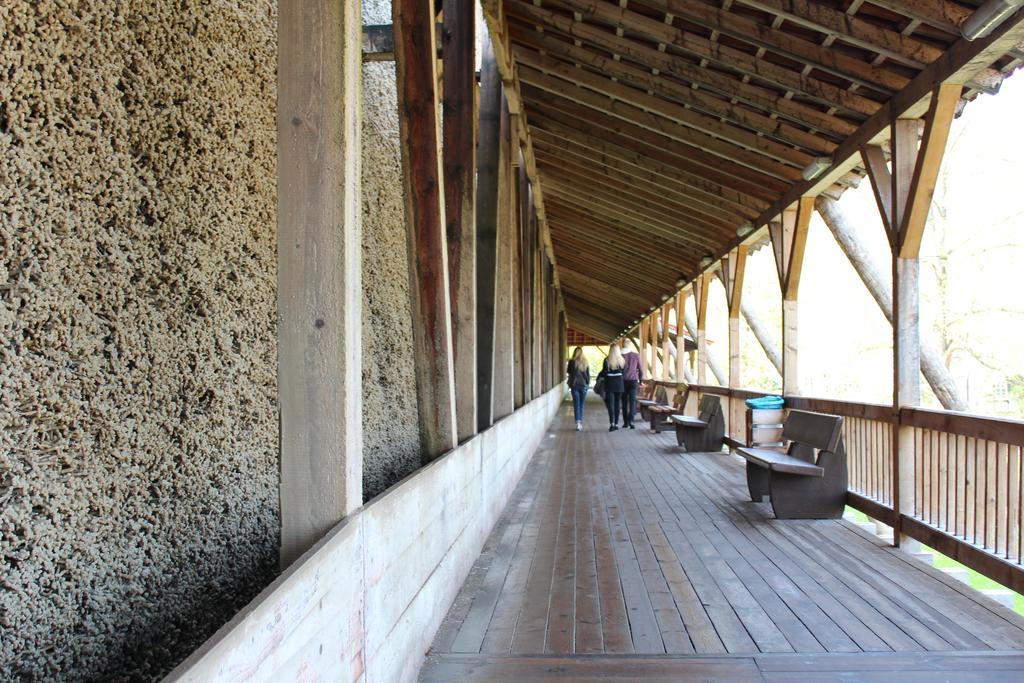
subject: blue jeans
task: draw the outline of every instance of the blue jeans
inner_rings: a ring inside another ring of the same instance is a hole
[[[583,418],[584,401],[585,401],[589,388],[589,386],[584,384],[585,385],[576,385],[571,388],[573,402],[575,421],[577,422],[581,422]]]

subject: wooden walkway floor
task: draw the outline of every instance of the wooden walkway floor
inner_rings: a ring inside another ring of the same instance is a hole
[[[955,580],[894,549],[844,521],[777,521],[766,504],[748,501],[742,463],[732,455],[682,452],[671,433],[656,435],[645,427],[608,433],[603,404],[591,402],[584,432],[574,432],[570,405],[561,410],[436,636],[422,680],[539,680],[551,669],[588,679],[590,669],[642,680],[712,675],[739,680],[776,680],[763,669],[790,678],[811,678],[825,670],[850,673],[855,662],[875,672],[957,670],[967,676],[985,672],[988,680],[1001,680],[992,671],[1012,672],[1013,680],[1024,680],[1024,657],[1008,652],[1024,648],[1024,619]],[[777,661],[760,653],[790,653]],[[919,653],[946,653],[944,661]],[[851,658],[849,653],[877,653]]]

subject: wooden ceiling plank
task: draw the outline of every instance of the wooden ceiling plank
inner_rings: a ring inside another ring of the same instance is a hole
[[[543,140],[546,147],[556,147],[579,155],[588,152],[599,157],[594,162],[627,169],[631,172],[644,172],[662,175],[666,181],[675,184],[682,192],[703,204],[742,214],[749,219],[756,217],[769,203],[762,199],[741,193],[712,181],[707,178],[676,164],[677,160],[667,153],[656,157],[646,156],[641,152],[614,143],[610,138],[600,139],[589,137],[544,115],[535,118],[534,133]]]
[[[517,38],[517,44],[526,42],[534,49],[543,49],[547,55],[556,55],[560,59],[586,65],[634,86],[644,88],[658,95],[670,98],[706,115],[718,117],[776,140],[781,144],[800,147],[807,153],[829,154],[837,145],[829,139],[791,125],[782,120],[754,112],[719,98],[707,90],[694,88],[650,73],[650,72],[563,42],[538,34],[525,39]],[[517,50],[517,55],[523,54],[521,50]]]
[[[780,17],[794,24],[833,36],[851,45],[872,51],[903,64],[918,69],[938,58],[941,54],[941,49],[903,34],[872,23],[819,3],[806,0],[735,0],[739,4]]]
[[[520,75],[521,80],[593,107],[602,109],[677,138],[689,144],[702,144],[708,151],[782,179],[795,180],[794,174],[782,164],[791,164],[799,177],[799,169],[811,161],[812,155],[731,125],[683,106],[595,73],[525,49],[516,49],[516,56],[521,66]],[[679,136],[675,131],[657,123],[652,125],[645,113],[654,114],[698,134]],[[584,98],[570,85],[579,86],[613,99],[610,104],[589,96]],[[770,159],[772,163],[767,163],[758,156]],[[720,140],[731,144],[724,146]],[[626,107],[617,106],[618,101]]]
[[[695,34],[627,9],[598,5],[595,9],[594,17],[612,25],[642,35],[646,38],[690,53],[698,58],[739,73],[746,79],[757,79],[849,114],[860,116],[873,114],[880,107],[880,103],[829,83],[815,79],[734,48],[728,47]],[[510,13],[539,22],[547,20],[572,35],[596,42],[603,31],[579,21],[569,25],[541,14],[529,4],[520,0],[506,1],[505,6]],[[622,53],[641,55],[629,52],[634,44],[622,38]]]
[[[786,189],[787,182],[734,163],[727,163],[722,157],[707,153],[700,148],[678,143],[675,139],[621,118],[605,114],[602,110],[593,109],[550,93],[538,96],[528,89],[531,94],[531,111],[540,110],[544,117],[557,119],[565,128],[582,133],[593,141],[610,140],[622,147],[633,150],[668,164],[678,166],[739,193],[770,200]],[[545,128],[544,122],[533,124]]]
[[[853,132],[855,125],[808,105],[780,95],[773,89],[739,79],[712,69],[702,68],[688,59],[659,49],[650,48],[642,42],[609,34],[598,27],[575,21],[553,12],[530,5],[518,3],[507,3],[507,7],[511,17],[528,17],[533,21],[543,21],[546,27],[553,27],[562,34],[608,51],[619,50],[622,55],[649,68],[654,72],[662,72],[691,83],[727,99],[735,99],[768,114],[777,113],[788,120],[806,125],[816,131],[841,137]],[[832,107],[839,103],[821,101],[822,105]],[[866,108],[872,112],[879,105],[872,103]],[[808,93],[800,93],[810,99],[819,99]],[[515,26],[510,26],[510,31],[516,35]]]
[[[661,199],[678,206],[686,213],[713,224],[736,227],[746,219],[745,215],[694,201],[691,196],[680,191],[679,187],[664,181],[654,173],[643,174],[642,169],[634,169],[622,164],[614,165],[615,159],[607,159],[613,164],[608,163],[597,155],[590,157],[575,153],[575,148],[566,149],[556,146],[550,147],[538,137],[535,141],[538,159],[543,159],[545,163],[553,163],[556,159],[559,164],[569,166],[578,172],[585,170],[592,174],[598,174],[614,181],[628,184],[638,188],[644,188]]]
[[[678,223],[672,224],[671,218],[645,208],[645,212],[617,205],[606,199],[587,194],[586,191],[558,180],[552,176],[546,176],[545,180],[550,186],[549,194],[558,196],[568,202],[576,204],[581,210],[600,211],[609,216],[616,217],[623,221],[632,221],[636,224],[645,228],[658,237],[684,243],[688,248],[699,249],[714,248],[718,241],[693,235],[683,229]]]
[[[657,207],[663,213],[670,216],[675,215],[683,219],[698,233],[720,239],[723,233],[732,233],[738,227],[738,223],[696,214],[688,207],[678,204],[668,196],[651,191],[642,184],[627,177],[616,176],[597,166],[582,166],[564,158],[550,156],[542,152],[538,145],[537,152],[538,164],[543,176],[545,170],[573,182],[614,192],[621,193],[621,199],[635,205],[643,205]]]
[[[606,254],[613,253],[615,249],[623,249],[640,256],[653,259],[671,257],[673,264],[677,264],[683,260],[691,266],[695,266],[699,258],[686,250],[686,246],[666,238],[657,243],[652,243],[652,234],[644,228],[630,223],[622,223],[613,218],[584,214],[582,209],[574,205],[561,203],[561,198],[555,196],[551,206],[558,206],[558,211],[552,212],[552,225],[557,227],[557,234],[552,236],[568,241],[582,235],[584,239],[582,247],[587,247],[586,238],[601,239],[601,243],[593,245],[589,252]]]
[[[910,79],[905,76],[877,67],[841,52],[824,47],[816,43],[778,30],[737,14],[704,4],[698,0],[643,0],[648,6],[672,13],[676,16],[735,39],[770,51],[798,61],[821,71],[850,81],[858,85],[890,95],[906,86]],[[591,5],[604,0],[561,0],[570,5]]]
[[[593,172],[641,185],[678,204],[699,215],[734,226],[753,216],[749,215],[749,211],[741,212],[731,208],[722,208],[722,202],[702,201],[695,198],[695,192],[672,182],[658,174],[597,153],[587,155],[585,149],[573,144],[555,140],[553,145],[542,135],[535,135],[535,141],[538,158],[557,155],[562,162],[579,167],[590,168]]]

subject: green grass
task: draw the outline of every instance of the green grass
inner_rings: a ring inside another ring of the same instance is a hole
[[[967,571],[969,585],[976,590],[991,589],[1007,589],[1007,588],[970,568],[926,546],[921,546],[925,551],[933,553],[933,566],[937,569],[963,569]],[[859,511],[847,506],[845,515],[859,523],[867,523],[876,521]],[[1014,593],[1014,610],[1019,614],[1024,615],[1024,595]]]

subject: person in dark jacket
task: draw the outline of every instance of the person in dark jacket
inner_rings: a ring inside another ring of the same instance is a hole
[[[604,379],[604,396],[609,415],[610,426],[608,431],[615,431],[619,428],[618,423],[620,411],[620,404],[622,399],[624,388],[623,372],[625,364],[620,348],[614,344],[609,347],[609,353],[604,361],[602,370],[597,377]]]
[[[589,365],[583,353],[582,348],[578,347],[574,350],[572,359],[568,362],[566,370],[567,382],[571,392],[573,400],[574,413],[577,431],[582,431],[582,425],[584,404],[589,388],[590,382]]]

